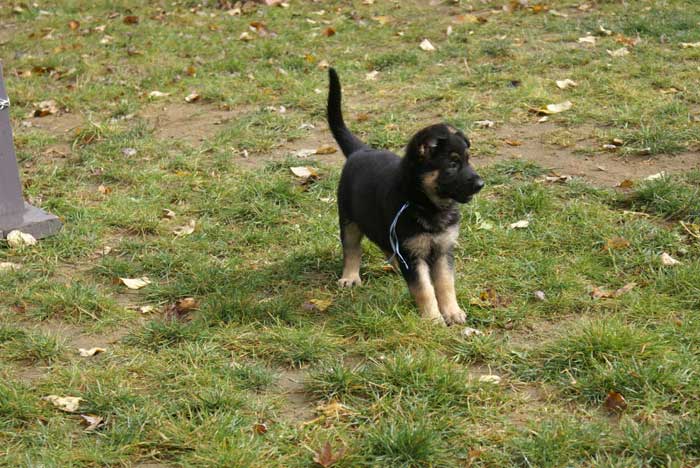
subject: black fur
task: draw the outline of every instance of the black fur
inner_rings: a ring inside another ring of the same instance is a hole
[[[460,131],[446,124],[438,124],[427,127],[416,133],[407,146],[405,156],[401,158],[390,151],[373,149],[355,137],[345,125],[341,110],[341,86],[336,72],[331,67],[329,71],[330,83],[328,101],[328,122],[333,135],[347,158],[338,187],[338,207],[342,241],[347,248],[345,229],[354,224],[360,231],[387,253],[391,252],[389,228],[399,209],[408,201],[409,206],[400,217],[396,229],[403,256],[409,264],[408,268],[400,264],[401,271],[410,287],[416,280],[416,264],[420,259],[432,265],[435,255],[447,255],[451,263],[452,245],[444,252],[416,253],[406,247],[406,242],[422,234],[437,236],[458,224],[460,217],[458,203],[466,203],[483,187],[483,181],[471,167],[468,160],[469,141]]]

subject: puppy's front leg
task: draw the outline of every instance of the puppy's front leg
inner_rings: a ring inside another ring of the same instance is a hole
[[[448,325],[457,323],[460,324],[465,322],[466,318],[466,314],[462,311],[457,302],[454,286],[454,277],[453,258],[451,253],[446,253],[439,256],[434,262],[430,271],[440,312],[445,321]]]
[[[424,259],[416,259],[410,266],[410,270],[404,271],[404,275],[408,284],[409,289],[415,300],[420,312],[423,317],[436,322],[445,323],[440,311],[430,276],[430,268]]]

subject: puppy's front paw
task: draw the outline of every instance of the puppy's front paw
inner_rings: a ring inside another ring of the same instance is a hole
[[[457,324],[461,324],[465,323],[466,319],[466,314],[460,308],[455,308],[450,310],[443,313],[443,317],[447,325]]]
[[[361,284],[361,280],[359,276],[350,276],[352,277],[342,278],[338,281],[338,285],[342,288],[350,288],[354,286],[360,286]]]

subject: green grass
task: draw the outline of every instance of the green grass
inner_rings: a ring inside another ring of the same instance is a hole
[[[700,323],[700,172],[690,169],[649,181],[639,180],[627,191],[600,188],[578,178],[561,185],[542,182],[550,169],[523,159],[488,161],[502,152],[504,135],[538,121],[529,109],[571,99],[573,109],[553,116],[539,137],[546,147],[564,151],[575,141],[585,142],[571,157],[596,158],[612,137],[624,140],[619,154],[630,164],[644,164],[640,156],[662,159],[696,151],[700,144],[697,77],[698,49],[680,45],[700,41],[696,20],[700,5],[687,0],[641,0],[634,7],[602,0],[583,12],[575,0],[547,4],[568,17],[523,10],[499,14],[503,1],[469,2],[290,2],[289,8],[254,6],[237,17],[213,2],[167,4],[72,0],[0,5],[0,54],[12,103],[10,112],[26,198],[61,217],[65,229],[33,247],[16,250],[0,241],[0,260],[21,264],[21,269],[0,274],[0,466],[127,466],[152,463],[173,466],[307,467],[326,442],[342,456],[333,466],[451,467],[456,466],[694,466],[699,463]],[[399,151],[416,129],[442,119],[467,129],[488,187],[465,208],[456,257],[456,295],[468,314],[467,325],[485,333],[467,340],[459,327],[443,328],[422,322],[401,277],[384,270],[382,252],[365,242],[362,288],[341,291],[335,286],[342,265],[334,197],[340,170],[334,155],[297,158],[292,151],[333,143],[324,123],[327,79],[322,60],[337,68],[343,81],[347,122],[369,143]],[[82,397],[78,414],[62,413],[42,398],[51,395]],[[28,118],[36,102],[53,98],[63,111],[58,117]],[[320,179],[303,188],[288,169],[299,164],[317,167]],[[181,319],[162,312],[184,297],[194,297],[199,307]],[[621,392],[629,406],[617,415],[605,409],[608,392]],[[631,282],[635,287],[617,298],[592,299],[592,288],[614,291]],[[153,284],[130,292],[117,278],[149,276]],[[607,55],[637,34],[641,40],[624,58]],[[104,417],[104,426],[87,433],[79,413]],[[78,347],[102,346],[108,351],[90,358],[79,357]],[[249,29],[251,21],[262,21],[273,35],[262,37]],[[454,15],[481,15],[487,22],[454,22]],[[194,233],[176,237],[173,230],[196,220]],[[598,36],[595,48],[576,43],[590,31]],[[331,301],[323,313],[308,306],[311,299]],[[575,79],[577,87],[560,91],[554,80]],[[475,120],[497,121],[496,130],[475,128]],[[664,252],[682,262],[671,268],[660,263]],[[427,37],[438,49],[427,53],[417,46]],[[501,376],[500,385],[478,380],[486,373]],[[202,99],[188,105],[183,99],[194,90]],[[508,225],[525,218],[530,226],[511,230]],[[124,24],[126,14],[138,15],[138,25]],[[616,248],[604,248],[615,237],[627,240]],[[254,40],[238,40],[246,30]],[[156,89],[169,96],[148,97]],[[599,34],[599,24],[614,34]]]

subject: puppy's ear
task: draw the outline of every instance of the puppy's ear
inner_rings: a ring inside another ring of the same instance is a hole
[[[418,152],[421,160],[426,160],[430,158],[434,154],[436,149],[447,141],[447,138],[443,136],[429,136],[423,143],[419,145]]]

